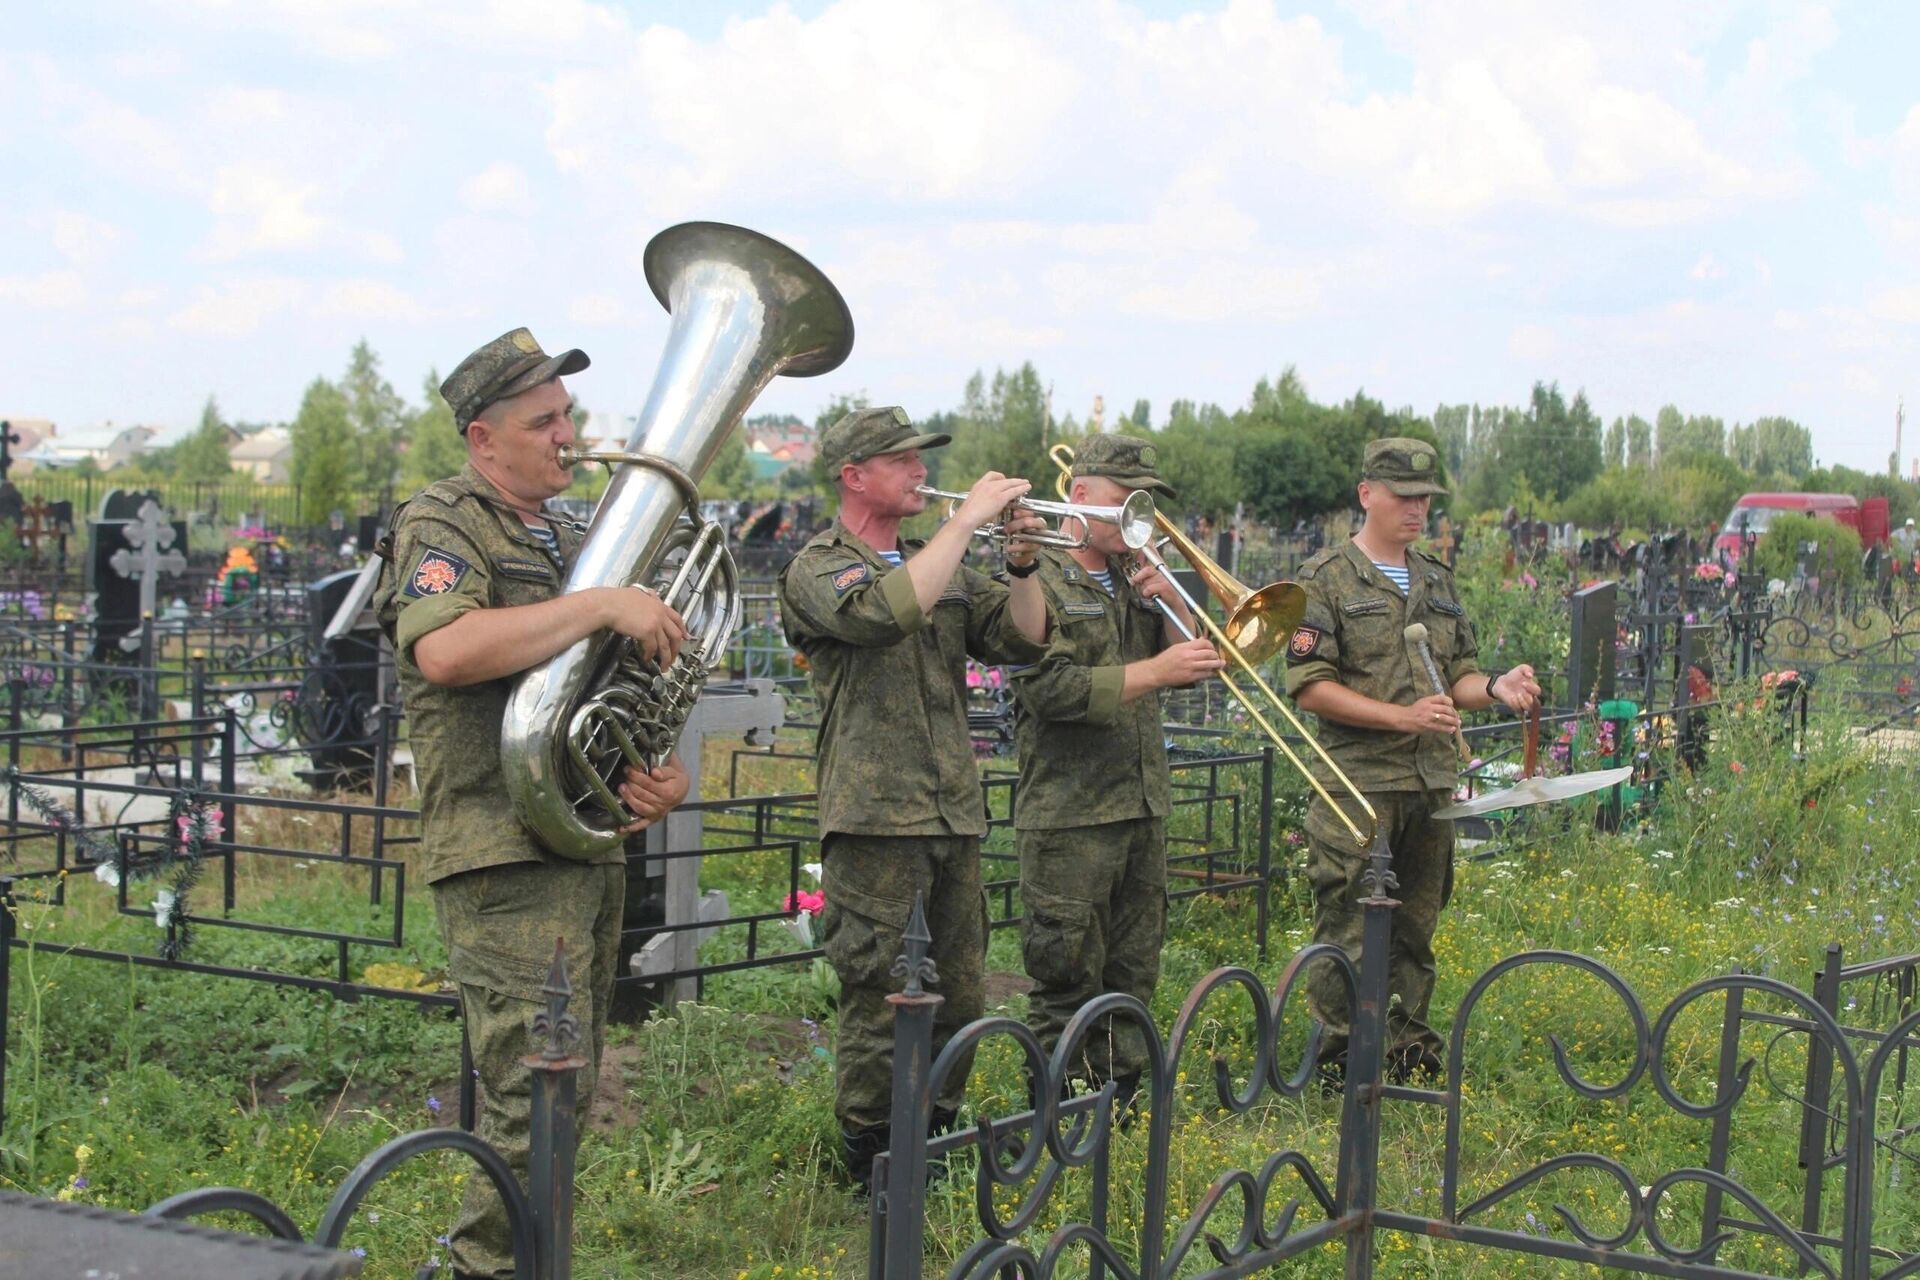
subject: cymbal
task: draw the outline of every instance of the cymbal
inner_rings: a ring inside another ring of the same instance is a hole
[[[1610,788],[1630,779],[1633,771],[1631,765],[1617,768],[1577,773],[1554,777],[1529,777],[1506,789],[1484,792],[1436,811],[1431,816],[1436,819],[1453,819],[1568,799]]]

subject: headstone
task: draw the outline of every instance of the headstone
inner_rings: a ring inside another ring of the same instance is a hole
[[[296,698],[296,727],[313,765],[300,776],[318,791],[362,788],[370,784],[376,756],[367,735],[366,714],[377,702],[381,634],[370,615],[364,612],[341,633],[329,638],[326,629],[362,577],[362,569],[347,569],[307,585],[307,613],[312,660]]]
[[[1614,698],[1617,664],[1617,583],[1605,581],[1575,592],[1570,599],[1571,636],[1568,658],[1568,701],[1574,708]]]

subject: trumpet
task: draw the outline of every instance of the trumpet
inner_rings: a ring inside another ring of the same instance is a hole
[[[1277,709],[1337,779],[1341,787],[1364,814],[1364,831],[1314,776],[1262,710],[1257,700],[1236,682],[1230,670],[1222,670],[1219,678],[1263,733],[1339,819],[1359,846],[1370,846],[1377,827],[1377,813],[1356,786],[1307,729],[1296,714],[1259,673],[1257,666],[1278,653],[1304,617],[1305,592],[1298,584],[1281,581],[1252,591],[1194,545],[1171,520],[1154,510],[1154,526],[1200,576],[1229,612],[1225,625],[1215,622],[1172,573],[1152,533],[1129,546],[1137,557],[1161,572],[1214,642],[1222,657],[1241,671],[1268,706]],[[1074,451],[1066,444],[1055,444],[1048,453],[1062,473],[1057,484],[1063,497],[1069,492]],[[1163,597],[1154,598],[1168,621],[1189,641],[1198,634]]]
[[[1090,538],[1090,521],[1117,525],[1125,545],[1136,551],[1152,541],[1157,515],[1150,494],[1137,490],[1122,504],[1111,506],[1058,502],[1022,497],[1011,508],[1057,519],[1059,526],[1056,530],[1012,535],[1027,543],[1066,549],[1078,549],[1087,546]],[[948,519],[969,495],[922,485],[914,491],[928,497],[946,500]],[[993,523],[976,530],[976,535],[1002,544],[1009,539],[1005,523]],[[1078,521],[1082,531],[1077,537],[1066,530],[1070,521]]]

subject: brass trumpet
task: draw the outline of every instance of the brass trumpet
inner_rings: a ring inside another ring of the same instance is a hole
[[[1028,511],[1040,516],[1058,518],[1059,529],[1014,536],[1027,543],[1066,549],[1084,548],[1089,542],[1089,522],[1096,521],[1116,525],[1130,549],[1151,543],[1157,515],[1150,494],[1138,490],[1117,507],[1051,501],[1022,497],[1014,502],[1013,508]],[[946,499],[948,517],[970,495],[921,485],[915,491],[928,497]],[[975,531],[977,536],[1002,543],[1009,539],[1004,523],[994,523]],[[1077,537],[1067,532],[1068,521],[1079,521],[1082,533]]]
[[[1138,545],[1128,541],[1135,554],[1162,573],[1211,637],[1224,660],[1238,666],[1266,703],[1277,709],[1331,772],[1365,816],[1364,832],[1312,774],[1248,692],[1242,689],[1227,669],[1219,677],[1260,729],[1330,808],[1361,847],[1370,846],[1377,824],[1377,814],[1355,784],[1315,739],[1285,700],[1261,676],[1256,666],[1278,654],[1304,618],[1305,590],[1295,583],[1280,581],[1254,591],[1241,583],[1191,541],[1167,516],[1154,510],[1154,523],[1164,542],[1171,544],[1221,601],[1229,614],[1224,625],[1215,622],[1174,576],[1151,535]],[[1066,444],[1055,444],[1048,453],[1061,472],[1057,488],[1064,498],[1070,491],[1073,450]],[[1196,634],[1164,598],[1155,597],[1164,615],[1189,640]]]

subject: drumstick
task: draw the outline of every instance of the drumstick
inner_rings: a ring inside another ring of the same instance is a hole
[[[1449,696],[1449,691],[1439,673],[1430,648],[1428,630],[1423,623],[1413,623],[1404,628],[1403,637],[1415,645],[1435,693]],[[1457,723],[1452,730],[1461,761],[1465,763],[1471,763],[1472,753]]]

